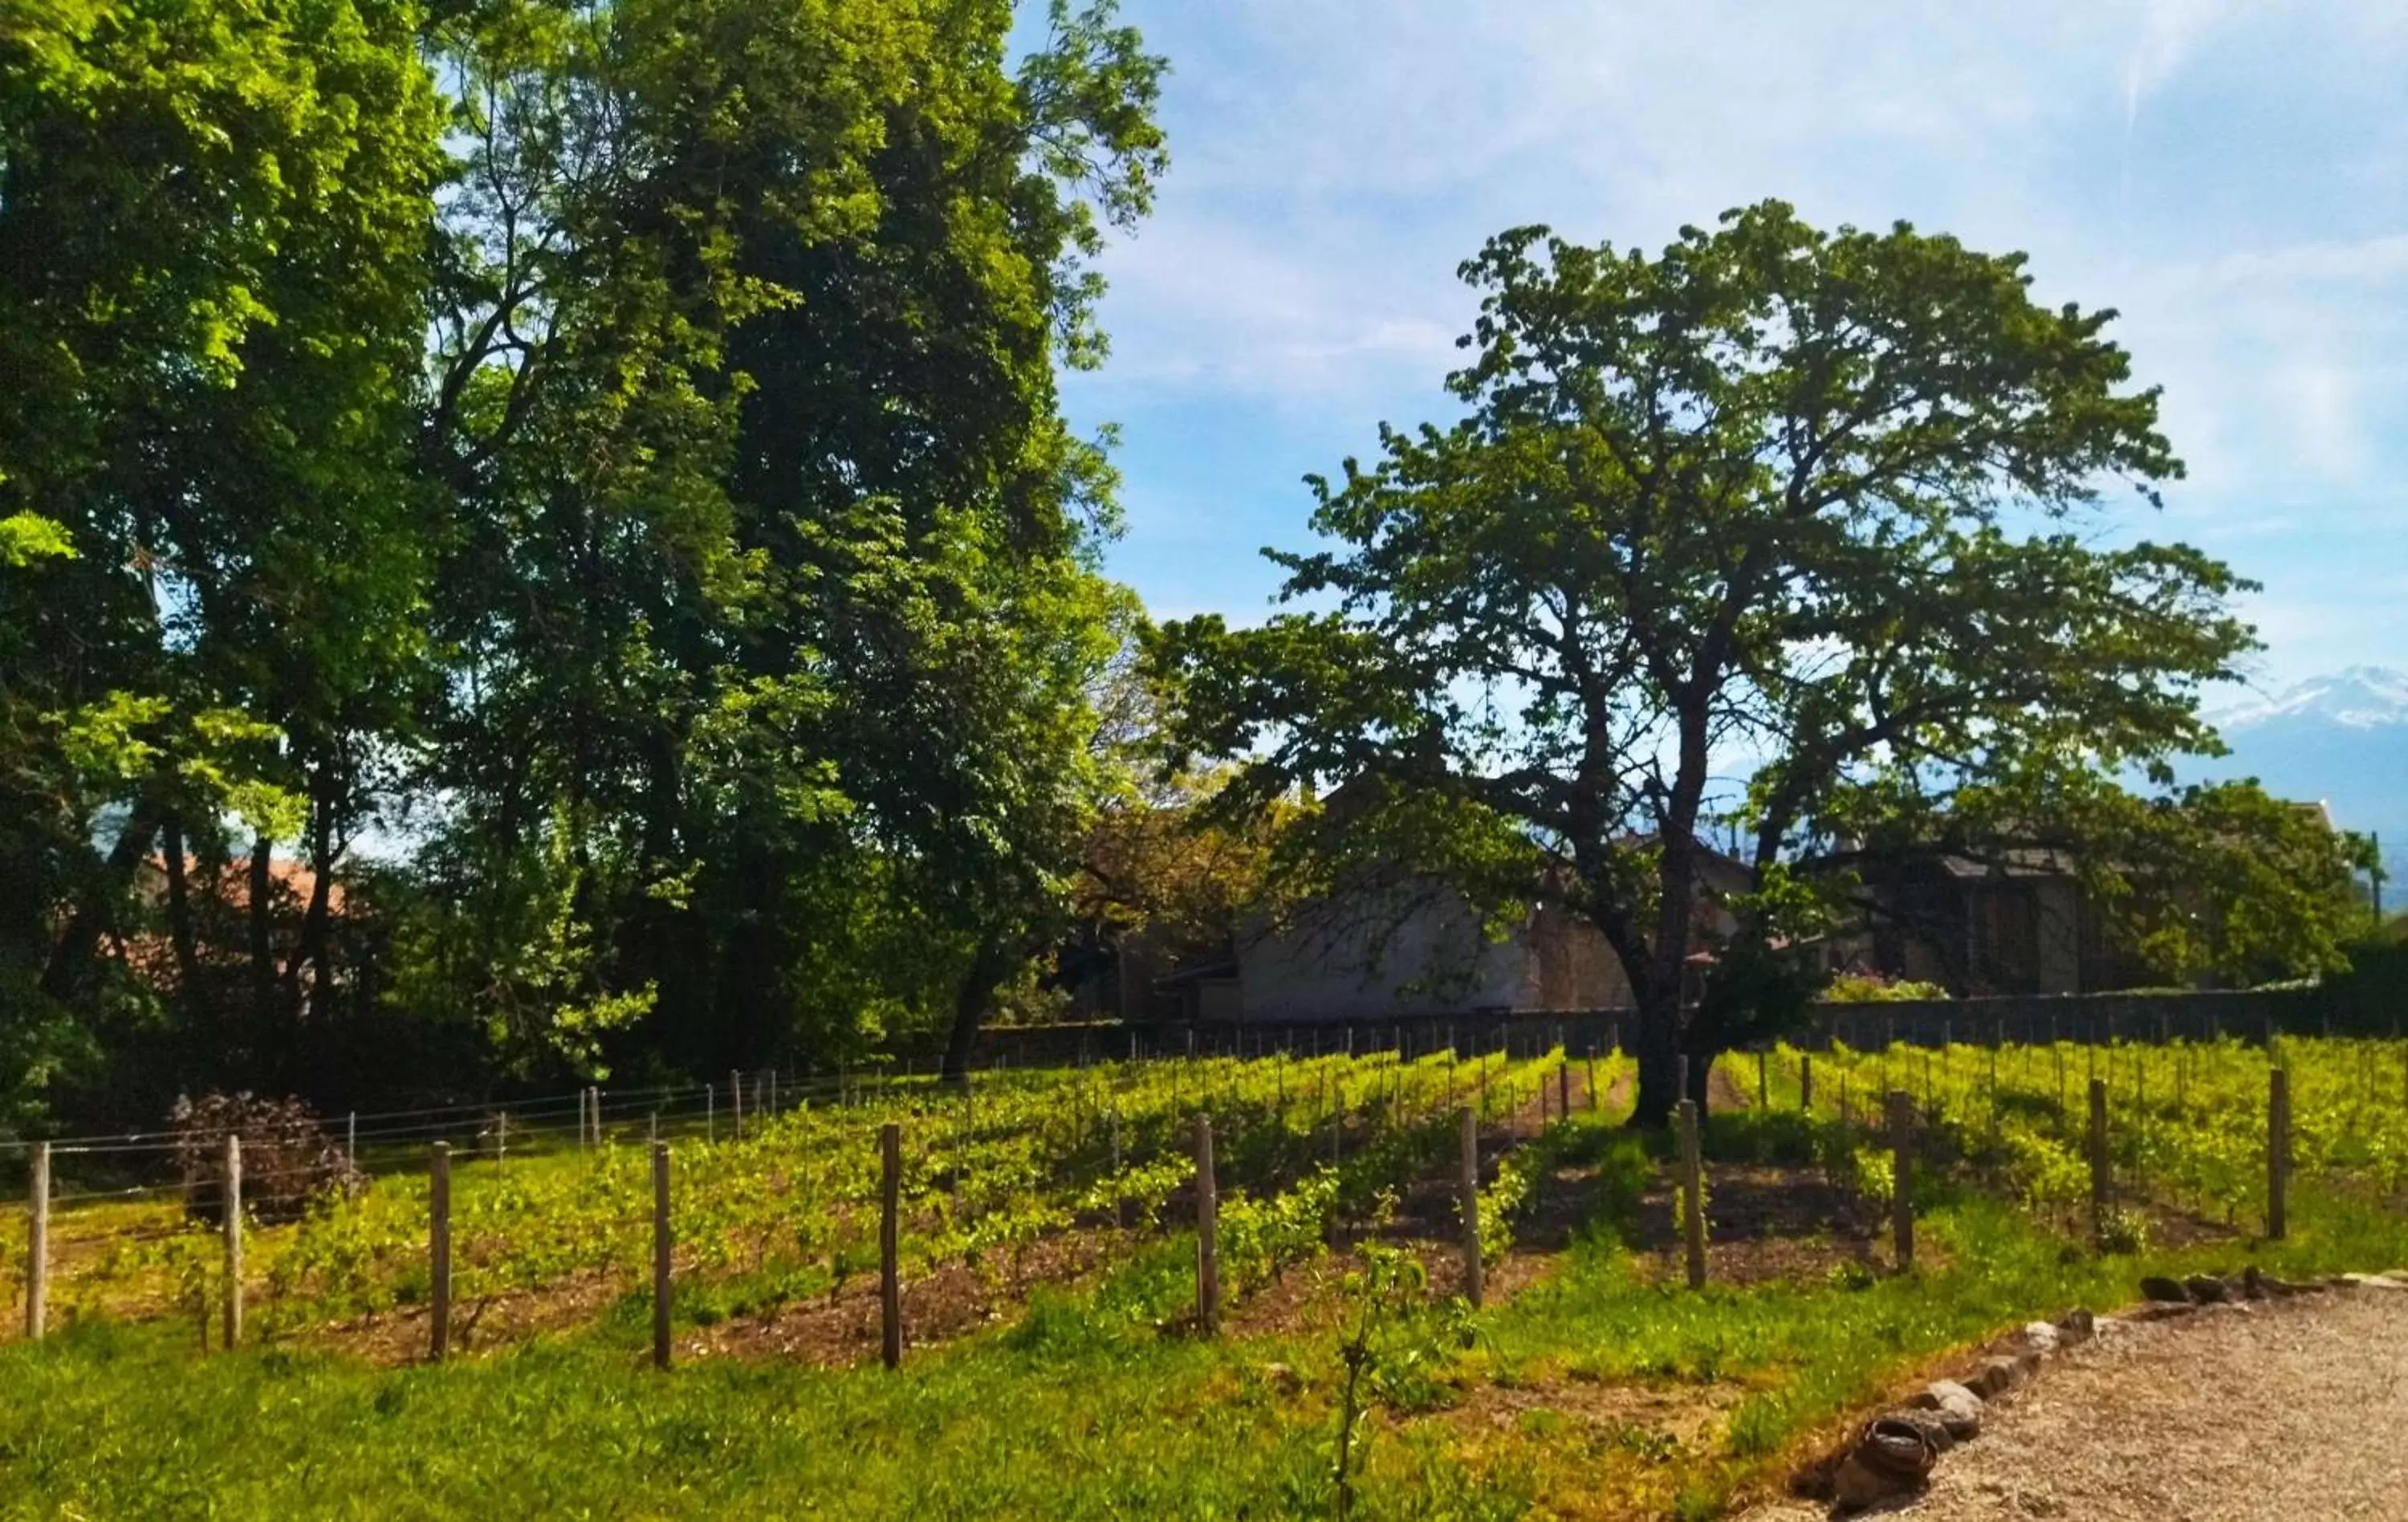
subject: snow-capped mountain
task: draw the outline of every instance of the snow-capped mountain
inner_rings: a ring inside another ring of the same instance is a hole
[[[2334,673],[2310,679],[2272,696],[2258,696],[2211,713],[2210,717],[2230,738],[2234,733],[2280,720],[2303,718],[2350,728],[2366,728],[2408,724],[2408,672],[2375,666],[2354,666]]]
[[[2358,666],[2300,682],[2286,690],[2209,712],[2233,754],[2188,768],[2205,780],[2254,776],[2278,796],[2326,802],[2341,828],[2379,833],[2387,868],[2394,875],[2387,900],[2408,903],[2408,672],[2384,667]]]

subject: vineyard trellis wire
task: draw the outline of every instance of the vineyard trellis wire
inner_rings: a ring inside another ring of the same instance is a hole
[[[1158,1234],[1177,1228],[1194,1162],[1175,1135],[1188,1115],[1210,1113],[1224,1134],[1222,1244],[1231,1284],[1242,1288],[1311,1249],[1341,1220],[1431,1166],[1458,1097],[1495,1118],[1539,1097],[1549,1074],[1569,1093],[1562,1059],[1397,1053],[1178,1060],[1055,1072],[988,1071],[965,1089],[917,1074],[838,1074],[816,1081],[734,1075],[729,1084],[580,1092],[507,1107],[429,1107],[348,1121],[344,1152],[363,1167],[361,1185],[325,1196],[290,1228],[259,1232],[243,1288],[259,1302],[253,1326],[265,1336],[420,1310],[430,1295],[428,1147],[463,1142],[447,1219],[452,1298],[471,1307],[579,1282],[640,1292],[652,1245],[651,1149],[632,1142],[674,1140],[672,1225],[680,1281],[718,1285],[736,1304],[775,1305],[838,1294],[872,1264],[879,1185],[873,1138],[890,1123],[910,1135],[898,1189],[905,1271],[995,1264],[1055,1233],[1108,1229]],[[83,1206],[99,1229],[61,1235],[69,1291],[104,1300],[109,1284],[147,1287],[132,1303],[202,1317],[230,1286],[208,1255],[206,1228],[177,1219],[186,1182],[66,1189],[48,1197],[66,1221]],[[51,1156],[160,1160],[184,1137],[137,1135],[53,1142]]]

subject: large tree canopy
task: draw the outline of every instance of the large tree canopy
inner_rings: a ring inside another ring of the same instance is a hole
[[[2220,564],[2181,544],[2103,548],[2092,529],[2110,492],[2150,505],[2181,468],[2101,312],[2036,303],[2021,255],[1989,256],[1912,228],[1822,233],[1770,201],[1688,230],[1658,255],[1572,244],[1532,226],[1499,235],[1461,273],[1484,294],[1468,364],[1448,380],[1467,414],[1452,426],[1382,431],[1380,458],[1313,484],[1326,551],[1272,556],[1290,571],[1286,595],[1323,605],[1240,632],[1210,616],[1165,627],[1154,648],[1164,676],[1181,683],[1187,747],[1244,762],[1239,799],[1275,797],[1297,783],[1379,777],[1393,797],[1445,796],[1520,835],[1615,951],[1640,1006],[1641,1121],[1664,1117],[1684,1048],[1699,1095],[1712,1055],[1795,1003],[1799,972],[1781,948],[1827,926],[1845,874],[1806,870],[1870,840],[1928,839],[1945,824],[1966,846],[2055,830],[2051,799],[2215,743],[2196,699],[2253,641],[2226,606],[2242,583]],[[1717,936],[1700,912],[1702,833],[1735,822],[1751,840],[1754,889],[1722,905],[1738,928]],[[1684,1008],[1684,969],[1705,939],[1718,958],[1699,1000]],[[1746,769],[1745,799],[1717,804],[1713,776]]]
[[[222,861],[233,837],[295,832],[297,799],[336,730],[409,654],[425,557],[423,519],[401,449],[425,314],[423,256],[437,163],[435,106],[408,5],[66,0],[14,8],[0,28],[0,519],[51,525],[42,562],[0,574],[0,1098],[55,1074],[68,1056],[142,1033],[143,1058],[163,1075],[208,1051],[257,1053],[275,978],[185,1026],[190,1045],[149,1031],[125,942],[137,928],[134,876],[164,839],[179,979],[189,996],[200,981],[183,872],[187,850]]]
[[[1101,449],[1062,420],[1056,368],[1101,360],[1093,259],[1106,228],[1140,220],[1166,159],[1153,113],[1163,66],[1111,6],[1055,0],[1020,58],[1011,0],[43,0],[0,20],[0,1097],[150,1110],[179,1086],[218,1083],[314,1089],[726,1067],[835,1055],[902,1021],[974,1029],[993,993],[1058,930],[1098,782],[1090,690],[1127,623],[1126,596],[1098,574],[1116,485]]]

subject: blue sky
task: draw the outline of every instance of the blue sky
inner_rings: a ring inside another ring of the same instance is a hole
[[[2215,4],[2208,0],[1965,0],[1638,4],[1536,0],[1125,0],[1125,12],[1172,62],[1163,109],[1174,158],[1154,218],[1105,259],[1112,361],[1068,382],[1068,408],[1082,426],[1119,423],[1128,530],[1110,562],[1161,617],[1216,610],[1246,623],[1263,616],[1278,576],[1255,550],[1305,544],[1310,499],[1298,478],[1373,450],[1377,424],[1445,416],[1440,382],[1474,308],[1453,271],[1490,233],[1525,221],[1652,250],[1730,206],[1778,194],[1818,224],[1914,223],[1990,251],[2028,250],[2041,298],[2115,307],[2141,379],[2166,387],[2165,427],[2191,470],[2158,515],[2119,509],[2121,534],[2198,542],[2267,585],[2244,609],[2271,645],[2255,674],[2268,687],[2356,662],[2408,666],[2408,2]]]

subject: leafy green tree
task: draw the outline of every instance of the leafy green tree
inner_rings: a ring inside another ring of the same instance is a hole
[[[1770,201],[1683,234],[1658,255],[1579,246],[1526,227],[1497,237],[1462,272],[1484,294],[1467,365],[1448,383],[1468,414],[1450,426],[1382,431],[1380,460],[1314,486],[1325,552],[1282,555],[1289,595],[1326,605],[1240,632],[1209,616],[1164,628],[1155,657],[1182,690],[1187,746],[1243,763],[1242,797],[1272,797],[1299,782],[1377,777],[1510,826],[1613,948],[1639,1002],[1640,1122],[1662,1123],[1684,1050],[1698,1096],[1715,1053],[1797,1012],[1813,979],[1784,948],[1828,922],[1834,889],[1811,866],[1879,825],[1907,829],[1989,789],[2041,797],[2053,780],[2141,767],[2215,744],[2195,699],[2252,641],[2225,606],[2242,583],[2218,563],[2180,544],[2100,548],[2084,527],[2117,484],[2147,502],[2182,468],[2157,427],[2157,394],[2129,388],[2128,356],[2103,335],[2114,313],[2035,303],[2021,255],[1988,256],[1911,228],[1822,233]],[[1748,835],[1752,887],[1713,905],[1700,870],[1707,833],[1728,822]],[[1725,759],[1755,770],[1744,802],[1718,809],[1708,789]],[[1684,996],[1692,951],[1717,955],[1694,1003]]]
[[[455,78],[461,164],[444,225],[438,350],[423,433],[430,469],[456,494],[458,528],[435,623],[458,676],[443,693],[421,790],[442,799],[427,860],[445,899],[493,932],[458,975],[518,1011],[513,1062],[660,1060],[705,1071],[838,1048],[900,1022],[950,1022],[960,1042],[1057,917],[1087,802],[1088,680],[1110,653],[1117,594],[1094,570],[1096,544],[1113,527],[1111,471],[1060,420],[1054,366],[1098,359],[1090,257],[1106,224],[1141,216],[1164,159],[1152,111],[1161,67],[1106,6],[1053,8],[1053,36],[1012,75],[1004,65],[1012,7],[997,0],[786,5],[624,0],[587,11],[532,5],[466,13],[437,32]],[[548,1028],[541,1010],[610,1011],[618,1033]]]
[[[2255,781],[2193,786],[2146,800],[2114,793],[2101,797],[2103,818],[2084,822],[2085,884],[2118,934],[2128,938],[2160,974],[2171,979],[2210,978],[2238,986],[2339,973],[2349,966],[2349,948],[2365,934],[2366,915],[2354,877],[2372,860],[2365,839],[2333,829],[2320,808],[2270,797]]]
[[[87,1043],[133,1041],[148,995],[127,955],[144,915],[136,883],[147,858],[163,854],[186,1003],[203,1005],[182,873],[187,850],[300,833],[294,802],[324,785],[323,732],[405,653],[423,578],[401,448],[423,319],[422,263],[435,156],[433,98],[409,5],[366,0],[294,7],[249,0],[55,0],[14,7],[0,23],[0,520],[45,523],[46,563],[10,574],[0,595],[0,641],[10,669],[1,847],[10,912],[0,940],[11,1011],[78,1023]],[[273,1045],[269,1030],[246,1026],[183,1045],[143,1033],[161,1067],[255,1056]],[[274,969],[253,956],[261,1008],[277,1002]]]

